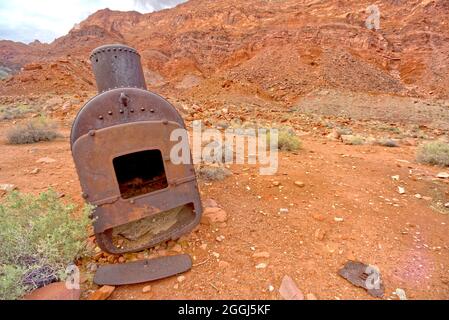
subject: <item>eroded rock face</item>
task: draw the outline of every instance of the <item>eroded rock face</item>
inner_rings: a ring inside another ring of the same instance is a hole
[[[87,57],[90,51],[101,44],[122,42],[135,47],[142,53],[143,64],[155,86],[166,85],[173,90],[185,90],[195,92],[207,90],[209,94],[223,90],[244,90],[251,94],[260,94],[276,101],[290,102],[318,87],[333,87],[351,90],[449,98],[449,88],[445,85],[449,80],[449,30],[440,22],[449,20],[448,2],[444,0],[426,1],[388,1],[381,4],[381,27],[379,31],[370,30],[364,25],[368,15],[365,10],[373,1],[346,0],[343,5],[330,1],[282,1],[192,0],[173,9],[147,14],[101,10],[76,26],[65,36],[50,44],[35,43],[28,45],[0,40],[0,60],[9,68],[18,72],[22,66],[37,63],[41,68],[28,68],[0,88],[0,94],[18,92],[63,90],[68,91],[93,90],[94,86]]]

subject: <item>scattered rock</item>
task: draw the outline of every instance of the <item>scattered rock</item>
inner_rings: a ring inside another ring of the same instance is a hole
[[[315,238],[320,241],[323,241],[326,235],[326,231],[321,229],[317,229],[315,233]]]
[[[115,287],[113,286],[103,286],[103,287],[91,294],[88,300],[97,300],[95,301],[103,300],[107,300],[112,294],[115,290]]]
[[[344,222],[344,218],[339,217],[335,217],[334,220],[336,222]]]
[[[183,250],[181,245],[180,244],[176,244],[176,246],[175,244],[171,250],[172,252],[181,253]]]
[[[270,285],[268,287],[268,291],[270,292],[274,292],[275,290],[274,286]]]
[[[15,185],[11,184],[0,184],[0,191],[11,192],[13,191],[18,188]]]
[[[305,183],[301,181],[297,181],[296,180],[295,185],[301,188],[304,188],[305,187]]]
[[[438,174],[437,177],[437,178],[444,179],[449,179],[449,173],[443,172],[442,172]]]
[[[29,294],[24,297],[24,300],[66,300],[64,301],[73,300],[79,300],[81,294],[81,290],[72,289],[67,289],[65,282],[57,282],[59,283],[54,283],[44,287],[36,290]]]
[[[217,242],[223,242],[226,238],[223,236],[218,236],[216,239]]]
[[[256,269],[260,270],[262,269],[266,269],[268,266],[269,265],[265,263],[261,263],[257,265],[256,268]]]
[[[184,276],[179,276],[177,279],[178,282],[181,283],[185,281],[186,279],[186,277]]]
[[[287,208],[281,208],[279,212],[281,214],[285,214],[289,213],[289,209]]]
[[[424,199],[426,201],[431,201],[434,199],[431,197],[427,196],[423,196],[422,199]]]
[[[397,289],[396,289],[395,293],[399,298],[401,300],[408,300],[406,294],[405,290],[399,288]]]
[[[288,276],[285,276],[282,281],[281,286],[279,290],[279,292],[283,299],[288,300],[304,300],[304,295],[299,289],[293,279]]]
[[[318,213],[314,213],[312,216],[314,220],[315,219],[317,221],[318,221],[322,222],[326,220],[326,217],[323,215]]]
[[[56,161],[57,160],[47,157],[43,157],[45,158],[41,158],[36,161],[37,163],[48,164],[55,163]]]
[[[334,129],[327,137],[328,139],[332,141],[336,141],[340,139],[341,135],[340,131],[336,129]]]
[[[282,184],[278,181],[273,181],[272,184],[273,186],[277,187],[281,185]]]
[[[398,193],[402,195],[406,193],[406,191],[404,187],[398,187]]]
[[[372,296],[378,298],[383,298],[385,290],[381,276],[380,272],[376,272],[375,268],[371,266],[364,264],[360,262],[349,261],[344,268],[339,271],[339,275],[354,285],[358,287],[364,288]]]
[[[208,199],[203,202],[203,207],[206,208],[218,208],[219,206],[217,202],[214,200],[212,199]]]
[[[202,224],[206,225],[210,225],[218,223],[223,223],[227,221],[227,213],[223,209],[216,207],[214,208],[207,208],[204,210],[203,217],[201,221]]]
[[[270,258],[270,253],[268,252],[258,252],[260,253],[255,253],[253,256],[253,258],[259,259],[262,258],[266,258],[266,259]]]
[[[418,199],[422,199],[423,198],[421,194],[417,194],[414,196]]]
[[[38,168],[33,169],[31,172],[30,170],[30,174],[35,175],[39,173],[40,171],[40,169]]]
[[[149,293],[153,290],[152,289],[151,285],[147,285],[149,286],[145,286],[142,291],[144,293]]]
[[[219,264],[219,268],[221,269],[225,269],[229,267],[230,265],[228,262],[224,261],[220,261]]]
[[[449,202],[444,205],[446,208],[449,208]]]
[[[394,176],[392,176],[392,180],[395,181],[399,181],[400,180],[400,176],[398,175]]]

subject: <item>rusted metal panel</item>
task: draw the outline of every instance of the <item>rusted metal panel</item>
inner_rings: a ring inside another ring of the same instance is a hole
[[[126,264],[108,265],[100,267],[96,273],[93,281],[98,285],[109,285],[113,286],[137,284],[159,280],[183,273],[190,270],[192,267],[192,261],[189,255],[180,255],[176,256],[165,257],[149,260],[144,260]]]
[[[112,84],[120,87],[99,94],[88,102],[80,111],[75,119],[71,134],[72,153],[85,200],[96,206],[94,214],[94,227],[99,246],[105,251],[116,254],[139,251],[171,239],[176,239],[194,229],[201,219],[202,207],[193,164],[174,165],[170,160],[170,152],[175,142],[169,141],[172,130],[185,129],[185,124],[176,109],[163,98],[146,90],[139,71],[134,72],[136,68],[141,69],[140,59],[135,52],[121,46],[107,46],[96,49],[90,59],[95,59],[94,69],[100,91],[109,89]],[[152,231],[151,219],[160,222],[165,227],[151,238],[148,232],[140,241],[123,247],[117,240],[122,235],[115,230],[127,226],[137,231],[146,225]],[[180,209],[177,218],[181,219],[170,224],[167,220],[171,217],[170,212],[178,208]],[[112,61],[118,60],[124,63],[119,69]],[[122,70],[123,65],[132,66],[129,70]],[[136,86],[139,88],[121,87],[123,86]]]

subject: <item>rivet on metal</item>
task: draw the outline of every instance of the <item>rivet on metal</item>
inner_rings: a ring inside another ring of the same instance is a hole
[[[87,199],[89,197],[87,193],[82,193],[82,197],[85,199]]]
[[[93,135],[94,137],[96,133],[95,130],[91,130],[90,132],[89,130],[89,135],[93,137]]]
[[[150,112],[153,113],[156,111],[153,109],[151,109]]]
[[[113,115],[113,112],[111,111],[108,112],[109,115]]]
[[[104,117],[100,115],[99,118],[101,120],[105,119],[104,118]]]
[[[145,108],[143,107],[142,106],[141,111],[145,111]]]

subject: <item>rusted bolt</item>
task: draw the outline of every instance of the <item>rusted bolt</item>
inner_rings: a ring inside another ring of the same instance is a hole
[[[89,133],[89,135],[93,137],[93,135],[94,137],[96,133],[95,130],[90,130]]]
[[[120,95],[120,101],[123,106],[126,107],[128,106],[130,100],[128,96],[123,92]]]
[[[85,199],[87,199],[89,197],[87,193],[82,193],[82,197]]]
[[[161,122],[165,125],[168,125],[168,120],[163,120],[163,122]]]

